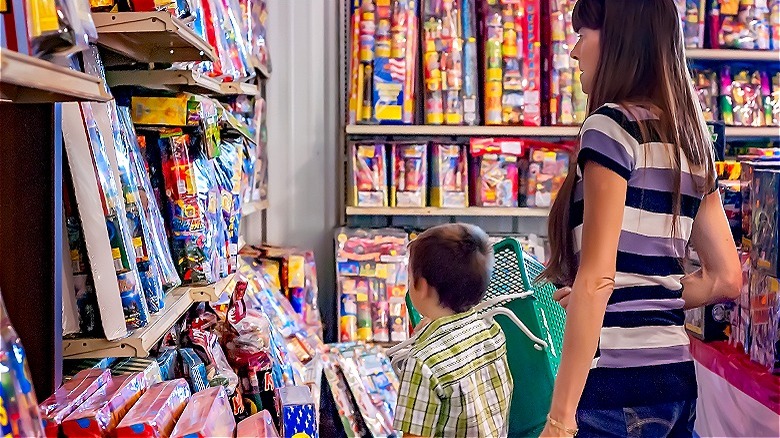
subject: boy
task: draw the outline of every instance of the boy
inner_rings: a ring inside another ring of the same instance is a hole
[[[498,323],[488,324],[473,312],[472,308],[481,301],[487,289],[493,262],[492,250],[486,234],[478,227],[465,224],[448,224],[428,229],[409,245],[409,293],[413,306],[430,322],[422,328],[403,367],[394,426],[405,437],[493,437],[506,436],[509,409],[513,383],[507,361],[504,335]]]

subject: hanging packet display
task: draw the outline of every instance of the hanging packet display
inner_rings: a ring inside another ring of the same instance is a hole
[[[400,207],[426,207],[427,185],[427,172],[428,168],[427,159],[427,144],[423,143],[410,144],[400,143],[393,143],[390,148],[391,160],[390,205]]]
[[[483,40],[485,89],[484,94],[484,121],[486,125],[514,125],[541,126],[541,72],[540,9],[538,0],[512,0],[508,1],[482,0],[482,20],[481,24]]]
[[[170,436],[176,422],[181,415],[191,394],[187,383],[183,378],[155,384],[146,391],[117,426],[115,433],[116,438],[148,437],[153,438]]]
[[[475,13],[473,1],[451,0],[424,0],[422,3],[423,67],[425,90],[425,123],[439,125],[443,124],[456,125],[464,124],[473,125],[478,123],[476,92],[476,44]],[[467,85],[466,80],[473,82]]]
[[[410,124],[414,122],[415,64],[417,59],[418,33],[417,0],[353,0],[352,9],[350,70],[351,74],[348,123]]]
[[[465,145],[457,144],[433,143],[431,147],[431,195],[430,205],[434,207],[461,208],[468,206],[468,168],[467,149]]]
[[[570,53],[577,41],[577,34],[573,31],[572,14],[576,0],[550,0],[550,20],[552,43],[551,51],[550,88],[550,98],[549,107],[551,125],[578,125],[583,122],[587,114],[587,99],[582,90],[580,78],[581,72],[578,66],[578,61],[571,57]]]

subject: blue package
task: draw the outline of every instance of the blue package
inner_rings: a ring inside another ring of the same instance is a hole
[[[195,352],[192,348],[181,348],[180,353],[182,364],[183,375],[190,385],[191,392],[194,393],[204,390],[208,387],[208,379],[206,369],[204,364],[200,357]]]
[[[303,436],[315,438],[318,437],[318,430],[313,397],[308,387],[304,386],[291,386],[276,389],[276,396],[277,410],[280,416],[280,430],[281,438],[290,438]]]
[[[173,380],[173,379],[177,378],[176,373],[176,360],[178,356],[177,350],[172,348],[164,351],[157,357],[157,361],[160,369],[163,381]]]

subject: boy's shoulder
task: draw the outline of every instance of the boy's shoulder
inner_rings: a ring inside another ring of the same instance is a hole
[[[436,380],[445,385],[463,378],[481,367],[506,357],[505,337],[499,325],[493,321],[489,323],[473,314],[468,317],[457,321],[427,327],[413,347],[409,357],[429,369]],[[434,321],[431,325],[438,323]]]

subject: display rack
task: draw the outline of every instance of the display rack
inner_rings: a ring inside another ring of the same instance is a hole
[[[693,60],[701,60],[724,61],[732,62],[739,61],[755,61],[780,62],[780,51],[774,50],[749,50],[727,49],[687,49],[686,54],[687,58]]]
[[[171,16],[167,11],[153,12],[92,13],[99,36],[97,44],[121,56],[106,56],[103,63],[107,66],[138,63],[166,63],[196,61],[213,61],[217,59],[214,50],[196,33],[180,20]]]
[[[56,65],[50,62],[5,49],[0,48],[0,99],[6,100],[16,103],[38,103],[76,101],[106,101],[111,98],[106,92],[101,79]]]
[[[495,207],[440,208],[434,207],[409,208],[399,207],[347,207],[346,212],[347,216],[428,216],[461,217],[536,217],[545,218],[549,216],[549,210],[540,208],[517,208]]]
[[[214,95],[245,95],[256,96],[260,90],[254,84],[242,82],[221,82],[216,79],[187,70],[115,70],[107,72],[107,81],[110,86],[137,86],[154,89],[160,89],[173,92],[187,92],[195,94]]]

